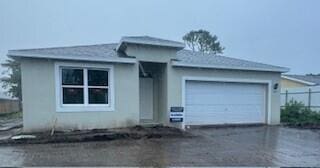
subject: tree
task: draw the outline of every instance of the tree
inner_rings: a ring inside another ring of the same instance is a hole
[[[320,76],[320,73],[317,74],[309,73],[305,75],[308,76]]]
[[[225,48],[221,46],[220,42],[218,41],[218,37],[215,35],[211,35],[208,31],[200,29],[200,30],[195,31],[195,30],[190,31],[190,32],[183,36],[183,39],[188,47],[193,51],[199,51],[205,53],[215,53],[213,54],[222,53]]]
[[[3,73],[7,73],[9,75],[5,77],[2,77],[0,80],[2,82],[2,86],[4,89],[8,89],[8,94],[14,98],[18,98],[20,101],[21,102],[22,100],[21,80],[21,73],[20,64],[18,61],[11,59],[7,59],[5,63],[2,64],[3,68],[4,67],[8,69]],[[21,103],[20,104],[20,110],[21,108]]]

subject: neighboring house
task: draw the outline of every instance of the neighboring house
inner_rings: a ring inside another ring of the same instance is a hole
[[[307,107],[312,109],[313,110],[320,111],[320,85],[318,85],[316,86],[299,87],[283,88],[281,90],[281,103],[282,107],[285,107],[286,103],[288,103],[292,100],[296,101],[301,102]]]
[[[312,109],[313,110],[319,111],[320,109],[320,75],[292,75],[284,74],[286,75],[282,75],[281,84],[281,105],[284,107],[286,103],[287,103],[291,100],[295,100],[296,101],[301,102],[307,107]]]
[[[281,83],[281,87],[284,88],[296,88],[305,87],[316,86],[320,85],[320,75],[290,75],[284,74],[286,75],[282,75]]]
[[[90,129],[124,127],[147,123],[155,123],[182,128],[186,125],[235,124],[263,123],[268,124],[280,124],[280,88],[278,88],[281,78],[281,73],[288,72],[286,68],[226,57],[185,50],[183,43],[144,36],[136,37],[123,37],[119,43],[95,45],[21,50],[12,50],[8,52],[8,56],[17,59],[21,62],[22,73],[23,103],[23,113],[24,131],[38,131],[51,129],[54,125],[56,129]],[[170,123],[169,116],[171,107],[184,107],[184,121],[180,123]]]
[[[0,92],[0,114],[14,112],[18,112],[20,110],[19,107],[19,100],[16,98],[12,98],[12,97],[7,95],[3,92]]]

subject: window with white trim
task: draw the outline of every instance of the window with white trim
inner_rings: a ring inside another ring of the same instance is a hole
[[[94,66],[86,67],[68,66],[62,65],[58,67],[59,83],[57,87],[59,92],[59,100],[58,111],[84,111],[91,110],[106,111],[110,110],[112,101],[111,98],[111,80],[110,76],[111,68],[95,67]]]

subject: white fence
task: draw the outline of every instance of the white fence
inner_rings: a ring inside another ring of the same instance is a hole
[[[307,107],[317,111],[320,111],[320,86],[317,86],[313,87],[308,87],[294,88],[282,89],[281,92],[281,104],[282,108],[284,106],[286,102],[288,102],[293,99],[299,102],[303,102],[305,105]]]

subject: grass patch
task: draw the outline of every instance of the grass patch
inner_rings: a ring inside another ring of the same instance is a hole
[[[22,118],[22,112],[13,112],[11,113],[6,113],[0,114],[0,119],[9,119]]]
[[[302,102],[299,102],[292,100],[288,102],[282,110],[281,108],[281,122],[287,124],[294,126],[320,126],[320,113],[316,111],[314,111],[306,107],[305,106]]]

